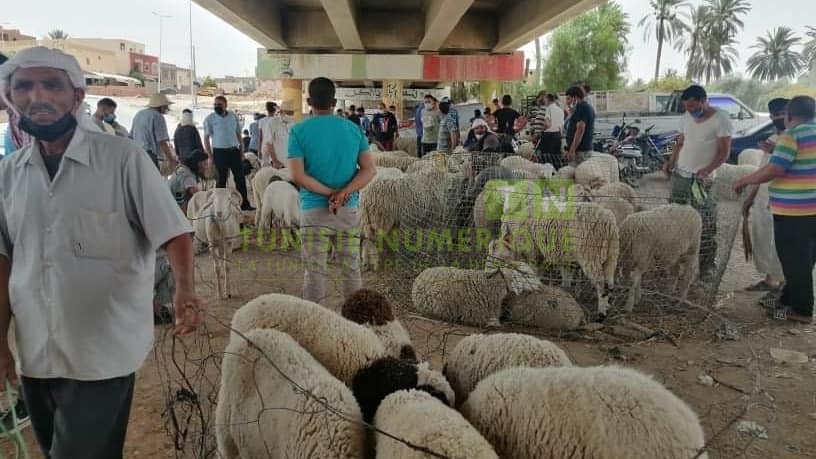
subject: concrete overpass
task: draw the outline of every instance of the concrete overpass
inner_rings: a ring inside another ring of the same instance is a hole
[[[200,5],[272,51],[399,54],[406,53],[510,53],[569,19],[595,6],[602,4],[606,0],[194,0]]]

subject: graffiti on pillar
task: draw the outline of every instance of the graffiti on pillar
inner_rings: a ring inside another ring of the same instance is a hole
[[[383,84],[382,98],[391,101],[393,101],[397,99],[401,92],[401,86],[400,82],[396,81],[385,81]]]
[[[336,89],[336,98],[342,100],[371,100],[375,99],[379,100],[387,97],[381,88],[348,88],[340,87]],[[402,90],[402,99],[412,101],[422,100],[426,94],[430,94],[439,99],[446,96],[450,97],[450,92],[448,88],[421,89],[409,88]]]

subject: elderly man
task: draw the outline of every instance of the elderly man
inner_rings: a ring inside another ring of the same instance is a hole
[[[146,108],[139,111],[135,116],[132,123],[132,138],[148,155],[158,169],[168,175],[178,160],[172,148],[164,114],[169,113],[169,106],[174,103],[169,101],[165,95],[157,93],[151,96]]]
[[[472,126],[470,130],[463,146],[468,151],[480,151],[497,152],[500,148],[500,141],[497,135],[490,131],[487,123],[484,119],[478,118],[472,122]]]
[[[77,117],[83,106],[85,78],[76,59],[57,50],[37,47],[20,51],[0,69],[0,88],[20,117],[20,127],[36,140],[0,165],[0,382],[16,382],[15,363],[8,346],[8,328],[13,310],[24,395],[37,441],[46,457],[56,459],[79,458],[121,458],[136,372],[150,350],[154,330],[151,322],[155,252],[160,247],[166,248],[177,285],[175,295],[176,333],[191,334],[202,321],[202,301],[194,294],[192,229],[142,149],[129,140],[77,127]]]
[[[278,115],[270,118],[262,131],[260,140],[263,154],[270,158],[270,162],[273,167],[278,169],[287,167],[288,161],[288,145],[290,132],[295,123],[293,116],[295,112],[294,105],[289,101],[284,101],[280,107]]]
[[[116,116],[115,112],[117,107],[116,101],[106,97],[99,100],[97,104],[97,109],[93,116],[93,119],[96,124],[103,132],[124,137],[130,137],[126,129],[116,121]]]

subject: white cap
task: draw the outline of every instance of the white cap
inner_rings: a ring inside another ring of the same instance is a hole
[[[485,127],[485,128],[489,129],[489,125],[488,124],[484,119],[480,118],[476,118],[472,123],[472,124],[471,128],[475,128],[481,126]]]
[[[0,92],[5,93],[10,82],[11,75],[17,70],[21,68],[48,67],[65,71],[74,87],[84,89],[86,86],[84,74],[76,58],[59,50],[40,46],[24,49],[18,52],[2,65],[0,65]]]

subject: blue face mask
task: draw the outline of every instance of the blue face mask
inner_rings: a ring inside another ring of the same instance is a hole
[[[113,123],[116,119],[116,115],[114,114],[107,114],[102,117],[103,121],[109,123],[109,124]]]
[[[700,119],[704,117],[705,113],[703,109],[701,108],[698,109],[694,111],[690,111],[689,113],[692,117],[696,119]]]

